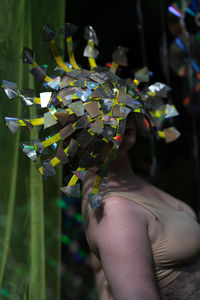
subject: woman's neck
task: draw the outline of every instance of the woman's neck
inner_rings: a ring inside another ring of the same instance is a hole
[[[134,173],[131,165],[130,160],[127,154],[120,154],[112,164],[109,169],[108,174],[104,179],[104,182],[108,185],[113,185],[117,186],[118,185],[122,187],[122,185],[130,185],[128,184],[134,185],[135,182],[137,177]]]
[[[145,193],[149,194],[150,193],[151,185],[150,185],[145,181],[134,173],[130,160],[127,154],[123,154],[119,155],[119,156],[112,164],[109,169],[108,173],[109,174],[103,178],[102,184],[100,188],[101,192],[114,191],[116,191],[131,192],[140,194],[144,192]]]

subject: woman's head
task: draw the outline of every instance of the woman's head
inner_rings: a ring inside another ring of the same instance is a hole
[[[33,126],[44,125],[45,135],[49,135],[42,141],[33,141],[31,146],[23,143],[23,151],[29,158],[40,163],[39,171],[44,177],[51,176],[56,174],[54,167],[61,164],[67,164],[73,175],[68,184],[61,190],[70,195],[77,192],[77,183],[78,179],[82,179],[86,171],[100,161],[100,166],[98,172],[93,191],[94,197],[98,199],[98,187],[102,178],[106,172],[113,160],[119,152],[126,152],[134,145],[136,137],[136,130],[134,113],[145,115],[149,118],[151,109],[154,117],[163,117],[167,113],[161,109],[157,115],[158,108],[154,109],[148,99],[152,97],[155,103],[156,96],[161,97],[166,97],[167,89],[165,85],[157,83],[140,91],[137,87],[138,81],[129,79],[122,79],[117,76],[114,71],[107,68],[93,67],[89,70],[80,69],[78,65],[73,68],[67,67],[63,62],[60,66],[65,71],[65,75],[54,78],[47,76],[43,69],[35,62],[35,54],[32,50],[25,47],[23,51],[23,61],[33,65],[31,72],[37,79],[46,81],[44,85],[54,90],[53,92],[45,93],[40,93],[41,99],[33,98],[31,103],[26,104],[41,104],[42,112],[46,109],[43,116],[38,120],[7,118],[6,120],[10,129],[16,131],[19,126],[26,126],[31,129]],[[11,98],[17,95],[22,97],[22,92],[18,93],[18,88],[9,82],[4,81],[4,90]],[[55,38],[51,34],[51,30],[47,30],[48,42]],[[46,134],[48,127],[56,128],[57,132]],[[49,149],[53,145],[56,150],[53,157]],[[55,55],[56,51],[52,51],[57,62],[59,61]],[[41,96],[48,94],[47,98]],[[164,137],[163,131],[160,136]]]

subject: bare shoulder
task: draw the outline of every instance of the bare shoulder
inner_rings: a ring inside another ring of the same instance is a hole
[[[85,208],[85,219],[87,219],[87,227],[86,234],[90,245],[92,244],[93,249],[100,246],[97,245],[101,243],[102,236],[105,239],[109,232],[114,237],[117,232],[123,235],[129,233],[134,234],[137,240],[137,236],[142,234],[147,235],[148,227],[153,217],[148,211],[141,206],[127,199],[120,196],[112,195],[107,198],[103,199],[102,203],[100,207],[93,210],[89,210]]]

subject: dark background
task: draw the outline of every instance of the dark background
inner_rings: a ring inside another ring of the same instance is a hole
[[[172,125],[176,127],[181,133],[181,137],[173,143],[167,144],[163,141],[153,141],[149,137],[145,137],[138,135],[137,143],[130,152],[130,155],[134,169],[139,174],[167,192],[189,204],[198,212],[198,204],[199,200],[198,191],[199,179],[195,175],[194,149],[193,144],[192,113],[182,106],[184,79],[179,77],[171,71],[168,65],[166,66],[169,72],[168,78],[163,70],[162,43],[166,33],[166,40],[168,48],[175,38],[169,30],[168,17],[168,12],[167,8],[172,1],[164,0],[141,0],[141,5],[143,20],[144,39],[141,39],[141,33],[138,26],[139,20],[135,1],[126,0],[122,1],[76,1],[68,0],[66,6],[66,21],[71,23],[77,25],[79,29],[73,38],[75,55],[79,64],[85,68],[89,68],[87,58],[83,58],[83,51],[87,41],[83,39],[84,31],[84,27],[90,24],[94,28],[99,40],[99,44],[98,49],[100,53],[97,59],[97,64],[102,65],[112,61],[111,54],[119,45],[128,48],[128,67],[120,67],[117,73],[124,78],[129,77],[133,78],[134,72],[142,67],[146,64],[153,75],[151,79],[152,82],[159,81],[169,84],[172,89],[169,98],[178,109],[180,116],[173,119]],[[76,256],[67,244],[63,244],[63,263],[64,267],[68,272],[68,277],[63,276],[63,299],[98,299],[96,293],[94,286],[93,277],[89,261],[89,250],[85,240],[82,225],[76,221],[70,212],[64,214],[63,223],[63,232],[66,234],[70,233],[74,238],[80,248],[84,250],[84,256]],[[150,171],[152,164],[152,155],[154,154],[156,158],[156,166],[154,176],[151,176]],[[80,212],[80,203],[77,201],[71,201],[70,207]],[[197,114],[198,128],[198,145],[199,143],[199,114]]]

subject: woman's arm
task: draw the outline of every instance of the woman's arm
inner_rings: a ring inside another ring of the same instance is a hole
[[[92,253],[91,254],[91,261],[95,279],[96,286],[98,294],[99,300],[113,300],[113,298],[111,294],[109,286],[100,262],[98,258]]]
[[[102,209],[96,209],[91,217],[88,232],[88,238],[97,248],[99,253],[102,266],[112,294],[115,300],[156,300],[160,299],[154,278],[153,263],[152,252],[147,229],[148,225],[148,218],[146,210],[127,199],[113,196],[104,200]]]

